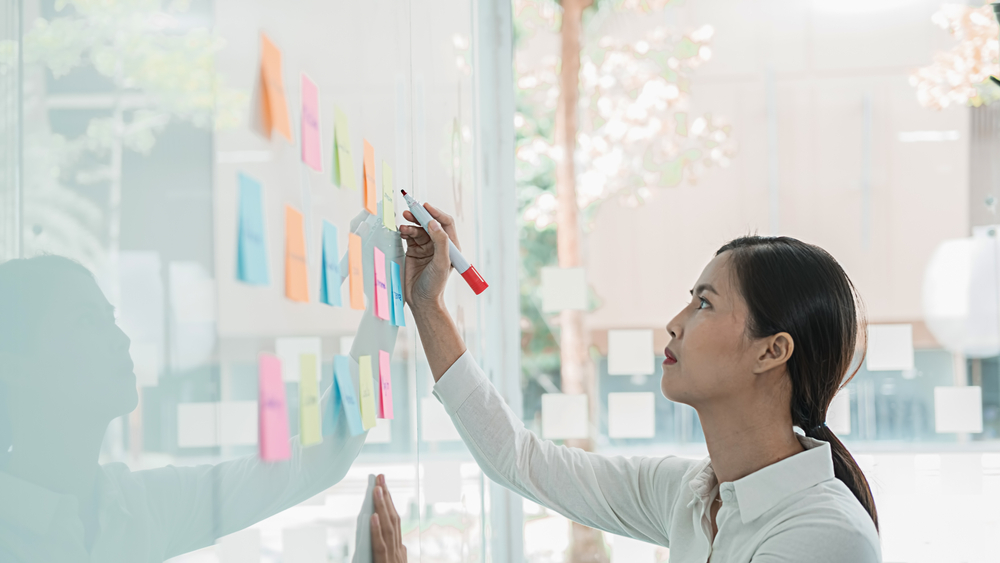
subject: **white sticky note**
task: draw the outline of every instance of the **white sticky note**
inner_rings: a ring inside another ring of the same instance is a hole
[[[258,440],[258,401],[224,401],[219,404],[218,424],[220,445],[256,445]]]
[[[586,438],[589,434],[589,416],[588,399],[586,394],[565,394],[547,393],[542,395],[541,409],[542,413],[542,434],[545,439],[563,439]]]
[[[423,440],[429,442],[458,441],[462,439],[442,404],[435,397],[423,397],[421,401],[421,435]]]
[[[339,347],[340,351],[339,354],[349,356],[352,348],[355,337],[354,335],[350,335],[346,336],[341,336],[339,339]]]
[[[611,563],[655,563],[656,559],[655,550],[657,546],[627,537],[614,535],[611,553]]]
[[[321,339],[317,337],[284,337],[275,339],[275,353],[281,361],[282,375],[284,381],[295,382],[300,381],[300,355],[305,354],[314,354],[318,360],[316,364],[317,374],[317,381],[321,381],[320,372],[322,359],[321,348]]]
[[[260,530],[256,528],[249,528],[233,533],[218,539],[215,548],[220,563],[260,563],[261,559],[260,549],[261,545],[261,537]]]
[[[866,362],[866,368],[870,371],[893,371],[914,369],[914,356],[912,324],[874,324],[868,326],[868,344]]]
[[[171,307],[176,321],[183,324],[198,323],[213,323],[216,318],[216,289],[214,280],[207,269],[198,262],[184,261],[169,262],[168,269],[169,274]]]
[[[212,402],[204,402],[200,403],[178,403],[177,408],[177,432],[178,446],[182,448],[207,447],[217,446],[219,442],[218,429],[218,403]]]
[[[647,329],[643,330],[608,330],[608,375],[648,375],[654,373],[653,331]]]
[[[157,385],[162,364],[162,358],[159,345],[147,342],[140,342],[133,340],[130,345],[130,355],[134,365],[133,371],[136,378],[137,386],[142,387],[153,387]]]
[[[655,395],[651,392],[608,393],[608,435],[612,438],[655,438]]]
[[[379,444],[390,443],[392,438],[391,431],[391,420],[387,419],[376,419],[376,426],[370,429],[366,437],[365,442],[367,444]]]
[[[422,466],[423,472],[421,480],[421,486],[424,492],[424,502],[428,504],[461,502],[461,480],[460,461],[441,461],[424,462]]]
[[[851,419],[850,396],[850,389],[844,388],[835,395],[827,411],[826,424],[831,431],[838,436],[847,435],[851,434]]]
[[[587,310],[587,287],[584,268],[576,268],[544,267],[541,271],[542,308],[544,312],[558,312],[564,310]]]
[[[322,526],[303,526],[294,528],[287,528],[282,531],[282,563],[327,563],[328,559],[327,536],[327,529]]]
[[[935,387],[934,391],[935,403],[935,427],[937,433],[981,433],[983,429],[982,402],[982,394],[981,387],[975,386],[965,387]]]

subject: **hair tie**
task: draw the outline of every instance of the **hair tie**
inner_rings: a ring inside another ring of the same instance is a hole
[[[818,432],[821,428],[826,428],[827,426],[825,422],[823,422],[810,429],[808,433],[814,433]]]

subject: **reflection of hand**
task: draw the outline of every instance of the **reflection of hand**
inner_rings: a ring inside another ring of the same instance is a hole
[[[449,252],[449,238],[460,248],[453,218],[425,202],[424,207],[435,220],[430,223],[427,231],[418,226],[406,225],[400,226],[400,231],[407,243],[404,289],[404,298],[416,312],[425,307],[443,307],[442,298],[451,267]],[[415,217],[407,210],[402,214],[406,220],[416,223]]]
[[[407,563],[407,551],[401,540],[401,534],[400,519],[393,504],[391,496],[387,488],[384,475],[379,475],[376,481],[376,486],[373,492],[375,511],[371,518],[372,549],[375,563]]]

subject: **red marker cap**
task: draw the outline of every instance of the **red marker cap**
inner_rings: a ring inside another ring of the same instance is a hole
[[[488,284],[474,267],[471,265],[466,271],[461,274],[468,284],[473,290],[476,295],[480,294],[488,288]]]

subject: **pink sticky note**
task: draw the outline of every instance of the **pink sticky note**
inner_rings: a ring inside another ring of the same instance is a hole
[[[392,393],[391,376],[390,357],[388,352],[379,350],[379,376],[381,389],[381,404],[382,418],[389,419],[393,419],[393,408]]]
[[[322,171],[321,145],[319,123],[319,115],[318,88],[306,75],[302,73],[302,89],[301,135],[302,159],[308,166],[317,171]]]
[[[390,320],[390,314],[384,252],[375,247],[374,252],[375,280],[375,313],[377,317],[386,320]]]
[[[266,461],[274,461],[290,459],[291,454],[289,440],[289,429],[284,384],[281,372],[281,363],[278,357],[262,353],[259,357],[259,452],[260,458]]]

